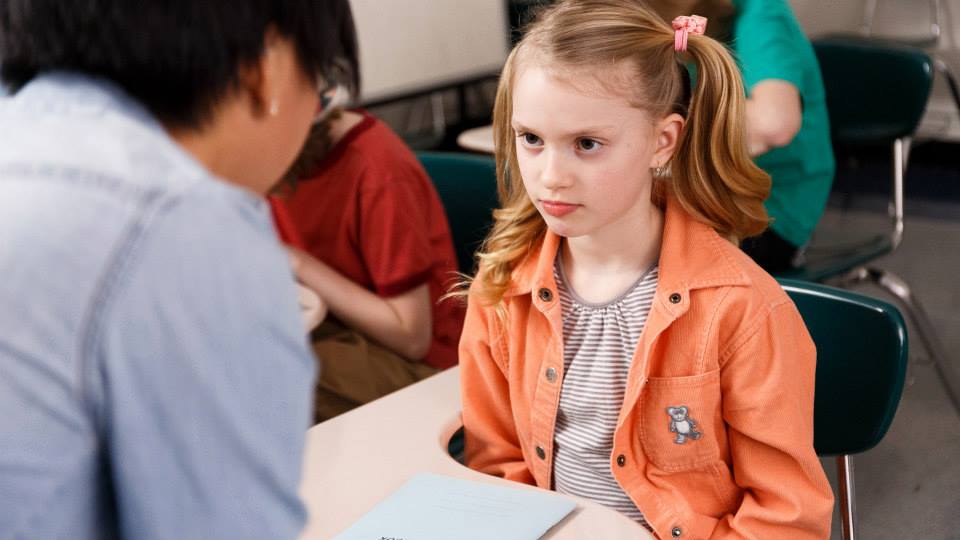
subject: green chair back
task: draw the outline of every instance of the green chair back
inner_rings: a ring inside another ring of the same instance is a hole
[[[933,68],[931,58],[920,49],[869,39],[847,36],[837,36],[815,40],[813,44],[820,66],[826,94],[833,141],[837,144],[852,145],[889,143],[898,138],[909,136],[913,133],[925,110],[933,80]]]
[[[883,438],[893,419],[902,393],[907,363],[907,330],[900,313],[894,306],[880,300],[843,290],[803,281],[780,279],[780,283],[797,306],[817,348],[815,411],[815,447],[819,455],[839,455],[859,453],[872,448]]]
[[[492,225],[492,211],[498,207],[495,161],[489,156],[457,153],[429,152],[418,152],[417,156],[436,187],[450,225],[460,271],[471,275],[475,269],[474,256]]]

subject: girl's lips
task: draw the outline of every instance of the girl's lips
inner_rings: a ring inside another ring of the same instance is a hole
[[[567,203],[556,201],[541,201],[544,211],[554,217],[562,217],[575,211],[581,205]]]

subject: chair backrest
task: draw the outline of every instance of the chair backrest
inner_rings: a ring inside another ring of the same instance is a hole
[[[866,38],[850,36],[835,36],[815,40],[813,44],[819,62],[826,94],[832,137],[835,143],[849,145],[891,143],[898,138],[909,136],[915,131],[923,115],[932,86],[933,68],[930,57],[920,49]]]
[[[876,28],[875,22],[880,0],[864,0],[863,15],[860,31],[862,35],[872,37],[879,37],[919,47],[936,47],[942,34],[941,23],[941,0],[927,0],[927,13],[920,12],[915,2],[906,3],[894,2],[889,2],[887,7],[890,8],[889,4],[899,7],[897,15],[906,16],[916,19],[917,14],[921,16],[919,20],[904,21],[901,17],[894,20],[888,19],[888,25],[898,28],[895,36],[884,33],[882,28],[879,34]],[[904,26],[914,29],[920,25],[924,30],[915,35],[903,34]]]
[[[480,246],[492,224],[492,211],[498,207],[495,161],[490,156],[455,153],[429,152],[418,152],[417,156],[434,184],[444,207],[450,226],[458,261],[459,271],[472,274],[475,266],[474,255]]]
[[[797,306],[817,347],[817,359],[814,430],[815,447],[819,455],[855,454],[870,449],[883,438],[894,416],[901,397],[907,364],[907,331],[900,312],[893,306],[883,301],[847,291],[808,282],[780,279],[780,283]]]

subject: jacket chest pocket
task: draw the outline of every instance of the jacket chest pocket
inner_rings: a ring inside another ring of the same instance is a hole
[[[720,409],[720,388],[719,369],[699,375],[681,377],[649,378],[641,395],[640,428],[640,438],[647,457],[658,468],[665,471],[681,471],[702,467],[719,459],[719,442],[724,427]]]

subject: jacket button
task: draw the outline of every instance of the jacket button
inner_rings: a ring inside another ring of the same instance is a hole
[[[541,300],[545,302],[551,302],[553,299],[553,295],[552,291],[548,288],[542,288],[538,290],[538,295]]]
[[[545,375],[547,380],[551,382],[552,382],[556,381],[557,377],[557,373],[555,369],[556,368],[550,367],[546,369]]]
[[[675,538],[680,538],[682,535],[682,529],[679,527],[673,527],[671,531],[672,537]]]
[[[541,460],[545,459],[546,455],[544,449],[540,446],[536,446],[535,451],[537,455]]]
[[[626,462],[626,460],[625,455],[621,454],[617,456],[616,461],[618,466],[623,467],[625,466]]]
[[[680,294],[678,293],[674,293],[669,296],[669,301],[674,304],[678,304],[681,302],[682,298]]]

